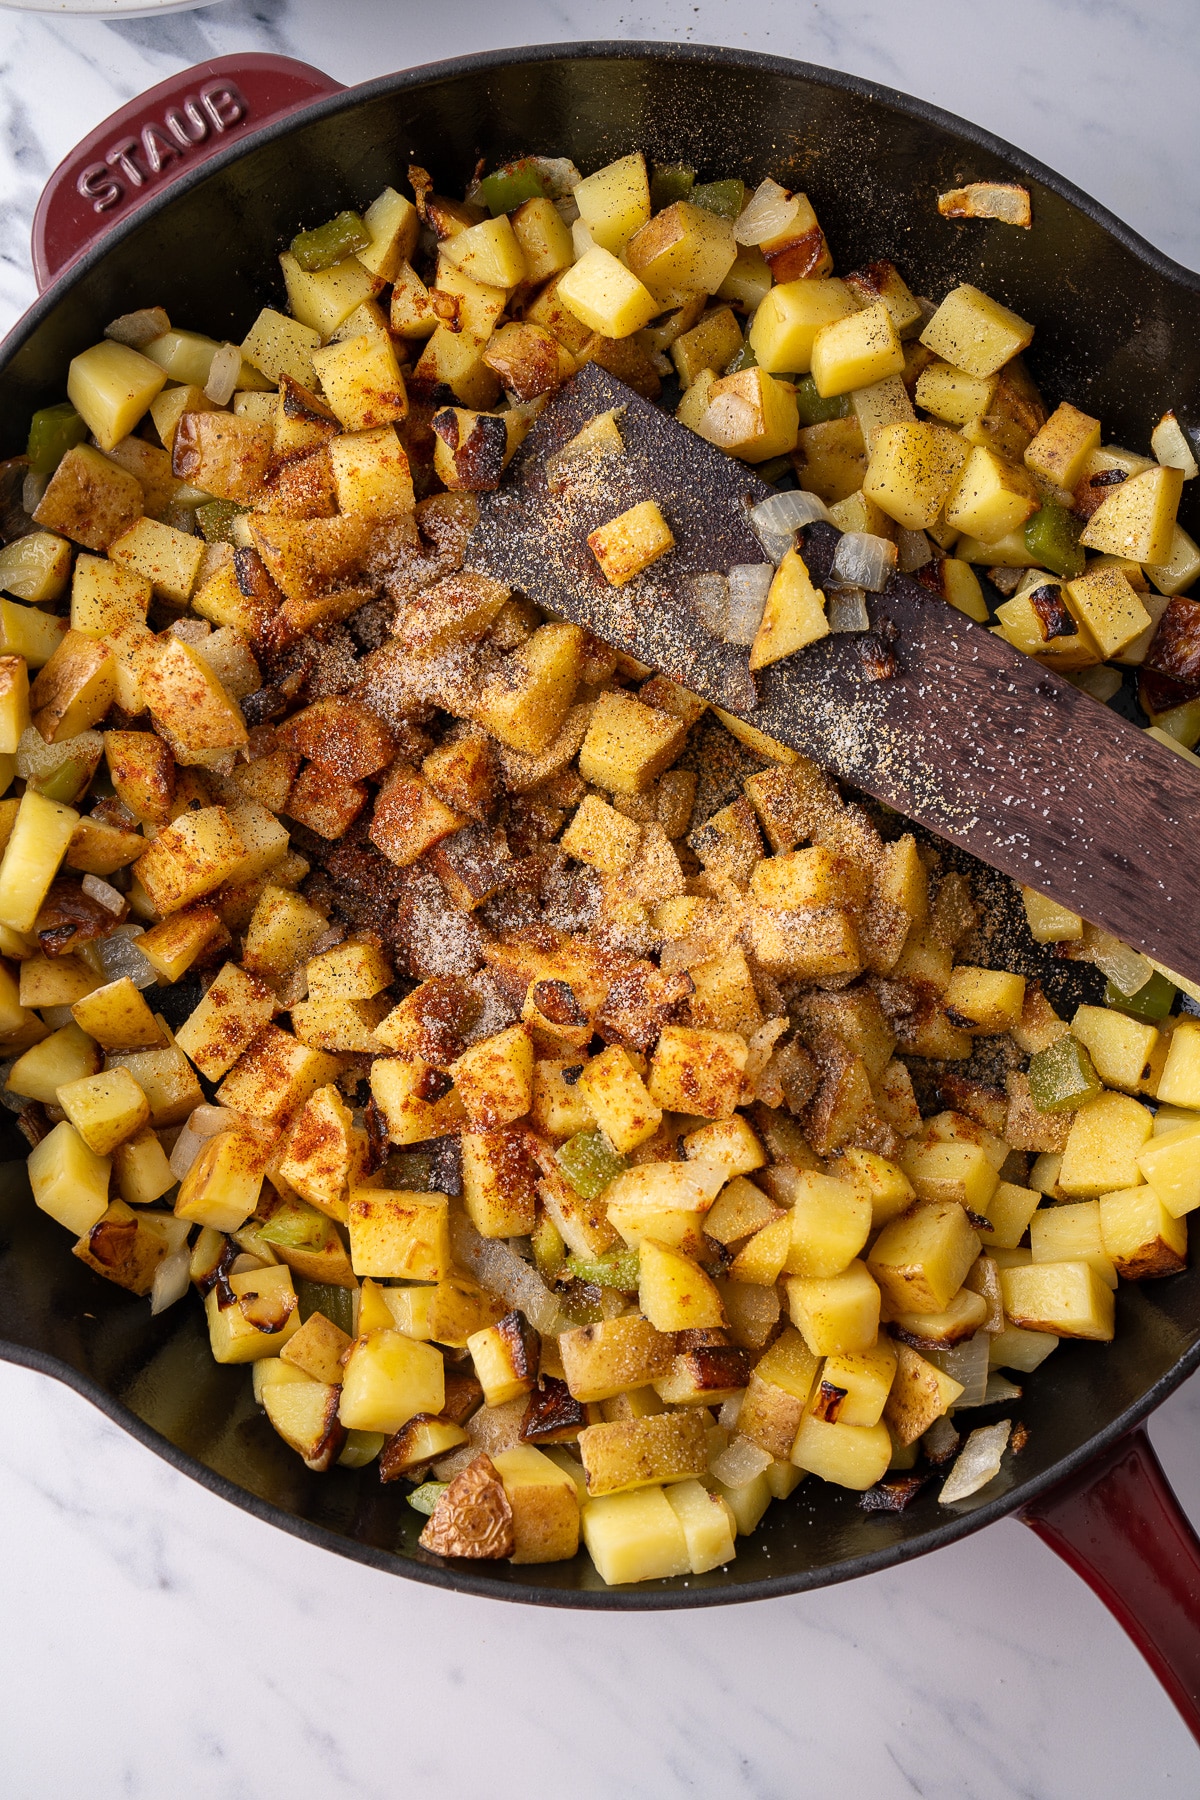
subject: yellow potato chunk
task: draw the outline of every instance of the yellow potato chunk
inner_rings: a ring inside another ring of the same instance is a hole
[[[624,1154],[652,1136],[661,1122],[663,1112],[651,1096],[641,1076],[624,1049],[619,1046],[610,1046],[586,1064],[577,1084],[595,1119],[616,1150]]]
[[[650,219],[651,207],[649,183],[644,156],[639,152],[620,158],[577,183],[572,192],[582,220],[594,243],[616,256],[624,250],[634,236]]]
[[[1153,1120],[1149,1110],[1128,1096],[1106,1092],[1075,1112],[1058,1176],[1058,1185],[1063,1195],[1088,1199],[1138,1183],[1137,1157],[1151,1136]]]
[[[1171,1216],[1179,1219],[1200,1205],[1200,1132],[1184,1127],[1152,1138],[1137,1156],[1137,1167],[1142,1177]]]
[[[800,552],[792,547],[785,553],[771,581],[762,617],[750,652],[749,665],[753,672],[764,668],[829,634],[830,629],[825,612],[825,596],[812,583]]]
[[[969,446],[947,426],[899,422],[884,427],[878,434],[862,484],[863,493],[897,523],[909,530],[927,529],[934,526],[969,453]]]
[[[205,1302],[213,1357],[219,1363],[238,1364],[266,1357],[275,1358],[300,1328],[300,1313],[289,1267],[279,1264],[230,1276],[228,1285],[234,1295],[232,1304],[221,1306],[222,1288],[219,1284],[210,1291]]]
[[[79,813],[26,787],[0,865],[0,923],[18,932],[30,932],[79,822]]]
[[[36,1206],[80,1238],[97,1223],[107,1210],[111,1161],[90,1148],[69,1120],[63,1120],[53,1128],[31,1152],[27,1162],[27,1171]]]
[[[1097,646],[1104,658],[1115,656],[1151,625],[1150,615],[1124,572],[1113,565],[1093,568],[1080,578],[1066,583],[1061,591],[1072,616]]]
[[[1080,541],[1084,547],[1145,564],[1163,564],[1171,556],[1176,519],[1184,478],[1181,470],[1154,466],[1112,487],[1083,530]]]
[[[731,222],[710,211],[681,200],[663,209],[638,230],[625,249],[627,265],[664,307],[697,293],[715,294],[734,264],[736,252]]]
[[[646,705],[620,689],[603,693],[597,701],[579,753],[579,771],[585,781],[613,792],[630,793],[642,792],[675,760],[687,735],[687,725],[675,716]]]
[[[658,1331],[671,1332],[678,1330],[716,1328],[725,1325],[725,1316],[719,1293],[714,1283],[691,1258],[650,1236],[641,1241],[638,1301],[642,1313]]]
[[[1085,1261],[1108,1287],[1116,1289],[1117,1273],[1103,1242],[1099,1199],[1038,1209],[1030,1220],[1030,1244],[1033,1264]]]
[[[1112,1291],[1087,1261],[1078,1260],[1055,1263],[1038,1263],[1001,1269],[1000,1278],[1005,1315],[1015,1326],[1033,1331],[1051,1332],[1059,1336],[1108,1341],[1114,1336],[1114,1305]]]
[[[826,1277],[789,1277],[786,1284],[789,1314],[815,1355],[830,1355],[870,1350],[878,1336],[881,1298],[879,1287],[863,1263],[855,1259],[842,1272]]]
[[[818,332],[837,321],[855,315],[858,304],[844,282],[834,279],[804,279],[778,284],[767,291],[754,315],[747,339],[761,367],[771,373],[809,373],[813,348]]]
[[[807,1169],[798,1171],[789,1216],[790,1233],[783,1268],[789,1274],[818,1280],[843,1273],[863,1249],[871,1229],[871,1201],[845,1181]]]
[[[244,1132],[228,1129],[208,1138],[181,1182],[175,1204],[176,1216],[220,1231],[231,1232],[240,1228],[257,1207],[264,1174],[265,1153],[261,1142]]]
[[[827,1423],[809,1412],[803,1419],[791,1453],[791,1461],[798,1467],[816,1475],[822,1480],[857,1491],[865,1491],[882,1478],[892,1460],[892,1440],[886,1425],[855,1426],[839,1422]]]
[[[560,278],[557,291],[559,299],[569,312],[591,330],[613,339],[626,338],[646,325],[660,309],[659,303],[646,287],[616,256],[597,244],[591,248]]]
[[[514,1547],[510,1560],[515,1564],[541,1563],[572,1558],[578,1549],[580,1526],[580,1505],[577,1485],[569,1474],[533,1445],[522,1445],[494,1453],[493,1464],[503,1483],[512,1513]]]
[[[589,533],[587,541],[609,584],[615,587],[622,586],[674,548],[675,540],[656,500],[647,500],[636,505]]]
[[[794,450],[799,436],[798,408],[793,388],[757,366],[715,380],[703,396],[704,405],[693,425],[698,434],[727,453],[758,464]]]
[[[1022,887],[1021,893],[1029,928],[1035,942],[1041,944],[1080,940],[1083,934],[1083,918],[1034,889]]]
[[[102,1158],[110,1155],[118,1145],[138,1131],[149,1121],[150,1109],[145,1094],[128,1070],[118,1067],[106,1072],[85,1076],[58,1088],[58,1103],[89,1149]]]
[[[1155,1026],[1106,1007],[1080,1006],[1071,1021],[1071,1034],[1086,1048],[1101,1080],[1107,1087],[1137,1092],[1150,1075],[1153,1055],[1161,1035]]]
[[[1072,490],[1079,483],[1090,455],[1100,447],[1101,423],[1066,402],[1062,402],[1040,428],[1024,452],[1025,466],[1033,473],[1063,489]]]
[[[69,399],[83,418],[102,450],[110,451],[133,430],[167,380],[166,373],[151,360],[130,347],[111,340],[105,340],[74,357],[69,365],[67,389]]]
[[[1098,1202],[1102,1245],[1118,1276],[1136,1280],[1176,1273],[1187,1264],[1187,1228],[1183,1219],[1173,1214],[1152,1186],[1144,1185],[1101,1196]]]
[[[975,377],[986,377],[994,374],[1013,357],[1025,349],[1032,340],[1034,328],[1012,311],[969,284],[962,284],[947,295],[921,334],[920,343],[952,365]]]
[[[881,301],[823,327],[816,334],[811,353],[811,372],[819,394],[823,397],[837,396],[902,373],[904,366],[904,350],[887,306]]]
[[[900,1310],[931,1314],[944,1310],[957,1292],[980,1249],[980,1238],[970,1225],[963,1207],[955,1200],[922,1202],[886,1226],[873,1243],[866,1262],[888,1301]]]
[[[1200,1111],[1200,1023],[1190,1020],[1182,1020],[1171,1035],[1169,1052],[1158,1086],[1158,1102]],[[4,869],[0,866],[0,887],[3,883]]]
[[[73,1004],[72,1012],[79,1027],[108,1050],[135,1050],[163,1045],[164,1035],[142,994],[127,976],[97,988]]]
[[[960,965],[954,969],[943,996],[943,1007],[954,1016],[954,1024],[961,1029],[978,1034],[997,1034],[1009,1031],[1020,1021],[1024,1001],[1025,978],[1006,971]]]
[[[946,506],[946,524],[950,528],[986,542],[997,541],[1021,526],[1041,505],[1041,498],[1034,482],[1024,469],[1006,461],[987,448],[975,447],[970,453]]]
[[[660,1485],[588,1500],[582,1511],[583,1541],[602,1580],[610,1586],[691,1573],[691,1559],[684,1527]]]
[[[347,1429],[393,1434],[419,1414],[439,1415],[445,1403],[444,1363],[441,1354],[431,1346],[405,1337],[384,1326],[356,1340],[344,1370],[338,1417]]]
[[[445,1195],[366,1188],[351,1188],[348,1200],[348,1220],[351,1259],[356,1275],[423,1281],[441,1281],[450,1271],[448,1200]]]
[[[500,216],[482,221],[442,241],[439,253],[475,281],[494,287],[512,288],[526,278],[527,270],[524,255],[508,216]]]
[[[748,1055],[746,1041],[739,1033],[714,1031],[682,1026],[666,1026],[661,1033],[652,1058],[648,1086],[652,1098],[663,1110],[679,1111],[717,1120],[733,1113],[741,1097],[742,1076]]]

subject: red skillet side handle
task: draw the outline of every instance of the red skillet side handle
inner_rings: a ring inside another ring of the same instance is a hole
[[[138,97],[95,129],[54,171],[40,199],[33,226],[32,253],[38,287],[41,292],[105,232],[172,181],[213,155],[229,142],[311,102],[343,90],[343,85],[310,66],[281,56],[248,53],[215,59],[183,71]]]
[[[1025,1509],[1023,1520],[1087,1582],[1135,1642],[1164,1686],[1193,1734],[1200,1740],[1200,1541],[1183,1513],[1143,1429],[1139,1428],[1102,1458]]]

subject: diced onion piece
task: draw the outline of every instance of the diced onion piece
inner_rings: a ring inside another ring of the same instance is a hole
[[[946,1347],[930,1347],[920,1352],[928,1361],[933,1362],[954,1380],[960,1383],[964,1391],[955,1401],[956,1406],[981,1405],[987,1382],[991,1335],[982,1327],[966,1342]]]
[[[82,891],[111,913],[118,914],[124,910],[125,903],[123,895],[109,883],[91,873],[84,873],[81,884]]]
[[[35,473],[31,471],[23,478],[21,501],[23,510],[31,516],[41,502],[49,485],[50,476]]]
[[[144,927],[127,924],[117,927],[105,937],[97,941],[96,950],[107,980],[113,981],[128,977],[139,991],[158,984],[158,973],[137,946],[135,939],[144,934]]]
[[[1085,922],[1083,938],[1082,960],[1089,961],[1099,968],[1124,995],[1136,994],[1150,979],[1153,973],[1153,966],[1146,957],[1107,932]]]
[[[734,241],[745,246],[754,246],[781,236],[793,222],[800,208],[800,201],[771,178],[766,178],[759,186],[734,224]]]
[[[1151,448],[1160,466],[1175,468],[1183,472],[1185,480],[1195,478],[1200,470],[1187,437],[1174,412],[1169,411],[1163,414],[1151,435]]]
[[[76,759],[82,768],[91,760],[95,766],[103,752],[103,734],[93,731],[87,731],[48,745],[34,726],[30,726],[21,733],[16,753],[16,774],[25,781],[45,782],[66,763]]]
[[[236,1257],[231,1264],[228,1272],[230,1276],[253,1272],[269,1266],[264,1259],[251,1253],[243,1252]]]
[[[156,306],[136,310],[116,317],[105,329],[104,337],[139,350],[170,330],[170,319],[163,308]]]
[[[773,566],[767,562],[735,566],[729,570],[729,597],[728,620],[724,638],[727,643],[748,647],[753,644],[761,622],[768,592],[774,573]]]
[[[715,636],[724,640],[728,625],[729,599],[729,581],[725,575],[717,573],[702,573],[691,577],[688,590],[693,607],[705,628]]]
[[[846,532],[841,536],[836,549],[833,566],[834,573],[844,582],[875,592],[881,591],[897,565],[898,555],[897,546],[889,540],[870,533]]]
[[[451,1215],[452,1250],[455,1261],[508,1302],[509,1306],[520,1309],[539,1333],[554,1335],[571,1328],[572,1322],[536,1271],[513,1252],[504,1240],[483,1238],[464,1215]]]
[[[580,172],[571,159],[566,157],[553,158],[541,156],[534,156],[529,159],[547,179],[550,191],[550,198],[556,202],[572,195],[574,189],[582,179]]]
[[[192,1130],[189,1122],[181,1130],[169,1157],[169,1167],[172,1174],[178,1181],[182,1181],[199,1154],[205,1139]]]
[[[186,1246],[161,1260],[154,1274],[151,1289],[151,1314],[156,1315],[177,1302],[188,1290],[190,1283],[189,1267],[190,1253]]]
[[[955,1402],[956,1412],[969,1405],[989,1406],[994,1404],[1007,1403],[1020,1399],[1023,1393],[1023,1389],[1003,1374],[994,1371],[989,1374],[983,1398],[978,1402],[968,1402],[961,1398]]]
[[[195,1108],[186,1122],[186,1128],[200,1138],[205,1139],[214,1135],[221,1131],[235,1128],[240,1122],[239,1115],[229,1109],[205,1103]]]
[[[718,1422],[725,1430],[732,1432],[736,1430],[737,1423],[744,1397],[744,1390],[728,1398],[722,1405],[718,1414]]]
[[[209,621],[191,617],[182,617],[173,621],[169,631],[181,641],[190,644],[197,644],[207,638],[213,629]]]
[[[239,347],[226,343],[216,350],[211,361],[208,378],[204,390],[206,397],[219,407],[227,405],[237,387],[242,367],[242,355]]]
[[[826,617],[831,633],[862,632],[870,629],[870,621],[865,598],[865,589],[860,586],[846,586],[827,589]]]
[[[1012,1428],[1012,1421],[1007,1419],[972,1431],[939,1495],[940,1504],[952,1504],[970,1497],[988,1484],[1000,1471],[1004,1452],[1007,1448]]]
[[[932,560],[933,554],[929,541],[924,531],[910,531],[901,527],[897,534],[898,566],[903,573],[911,573],[926,565]]]
[[[922,1436],[921,1442],[927,1458],[936,1465],[948,1462],[958,1450],[962,1438],[952,1421],[947,1415],[941,1415]]]
[[[771,496],[751,509],[750,522],[766,553],[776,565],[792,546],[796,531],[816,521],[829,521],[828,507],[817,496],[802,490],[788,490]]]
[[[710,1473],[727,1487],[740,1488],[756,1478],[772,1463],[773,1457],[748,1439],[735,1436],[726,1448],[713,1457],[709,1465]]]

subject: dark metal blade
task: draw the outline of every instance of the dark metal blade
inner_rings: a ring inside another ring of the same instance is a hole
[[[535,424],[496,493],[481,495],[481,524],[470,544],[469,562],[754,725],[1024,884],[1036,888],[1194,981],[1200,981],[1200,923],[1194,835],[1200,825],[1200,777],[1186,760],[945,603],[912,578],[896,574],[869,605],[874,631],[894,640],[895,675],[873,680],[868,663],[881,644],[875,634],[835,634],[750,678],[746,650],[722,644],[705,629],[690,598],[688,577],[765,559],[747,518],[748,507],[772,491],[757,477],[598,367],[589,365],[557,394]],[[589,532],[641,500],[657,499],[674,533],[677,548],[622,588],[610,587],[586,542]],[[545,462],[599,412],[618,406],[625,455],[596,461],[593,475],[556,494],[547,486]],[[837,533],[816,525],[805,536],[805,554],[815,578],[828,568]]]

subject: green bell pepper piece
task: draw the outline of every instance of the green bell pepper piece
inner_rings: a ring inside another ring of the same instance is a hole
[[[757,357],[751,345],[747,341],[739,353],[728,365],[724,373],[731,375],[757,366]]]
[[[805,375],[796,382],[796,398],[800,425],[804,427],[846,417],[850,410],[849,396],[822,397],[818,392],[814,378],[810,375]]]
[[[360,215],[347,209],[319,226],[298,234],[291,242],[291,252],[302,270],[309,273],[323,271],[371,245],[371,235]]]
[[[236,542],[232,528],[234,519],[250,509],[229,500],[212,500],[201,505],[195,509],[195,519],[206,542],[210,544],[224,542],[232,544]]]
[[[1155,1022],[1169,1016],[1179,990],[1163,975],[1156,970],[1147,982],[1132,995],[1125,994],[1110,978],[1107,983],[1104,1000],[1105,1006],[1150,1022]]]
[[[416,1511],[427,1516],[432,1515],[443,1493],[447,1490],[449,1483],[437,1481],[428,1481],[414,1489],[407,1497],[407,1503]]]
[[[564,1272],[575,1279],[601,1287],[610,1288],[626,1293],[637,1292],[640,1276],[640,1260],[637,1250],[610,1250],[595,1258],[568,1257]]]
[[[1075,1111],[1099,1096],[1103,1088],[1086,1047],[1067,1034],[1031,1058],[1028,1070],[1030,1094],[1039,1110],[1049,1112]]]
[[[685,163],[656,165],[651,179],[650,192],[652,209],[656,212],[678,202],[692,199],[695,180],[695,169]]]
[[[328,1243],[335,1230],[330,1220],[316,1209],[301,1201],[291,1200],[285,1202],[267,1220],[255,1223],[259,1232],[267,1242],[285,1248],[318,1251]]]
[[[306,1322],[313,1313],[319,1312],[350,1336],[354,1336],[354,1291],[329,1284],[315,1282],[301,1277],[296,1283],[298,1303],[302,1322]]]
[[[1065,580],[1075,580],[1084,573],[1086,559],[1079,542],[1082,524],[1064,508],[1052,502],[1047,502],[1025,523],[1024,534],[1026,548],[1039,564]]]
[[[551,185],[547,173],[530,157],[519,159],[484,176],[479,185],[480,195],[494,217],[511,212],[528,199],[539,197],[550,197]]]
[[[31,421],[27,449],[30,471],[39,475],[52,475],[68,451],[86,440],[88,429],[83,419],[70,402],[63,402],[35,412]]]
[[[587,1199],[597,1199],[614,1179],[628,1167],[627,1158],[617,1153],[598,1129],[578,1132],[555,1152],[555,1158],[564,1176],[577,1193]]]
[[[745,184],[739,179],[727,179],[701,184],[693,189],[690,198],[694,204],[730,220],[735,220],[745,207]]]
[[[536,1269],[546,1283],[553,1284],[563,1269],[565,1258],[565,1250],[562,1238],[552,1220],[546,1214],[540,1214],[530,1238]]]

